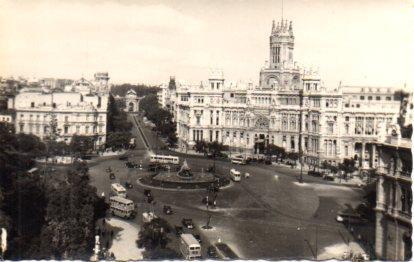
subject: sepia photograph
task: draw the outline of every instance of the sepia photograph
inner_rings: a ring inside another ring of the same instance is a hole
[[[128,261],[168,260],[373,261],[412,261],[412,154],[414,70],[414,0],[35,0],[0,0],[0,260],[13,261],[29,260]]]

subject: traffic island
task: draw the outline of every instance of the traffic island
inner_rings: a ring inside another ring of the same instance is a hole
[[[190,169],[186,161],[185,160],[183,164],[178,172],[167,171],[163,171],[156,174],[143,177],[138,180],[143,184],[154,187],[174,189],[199,189],[216,188],[220,188],[226,186],[230,184],[230,180],[226,178],[216,175],[212,173],[203,171],[199,172],[196,172]]]

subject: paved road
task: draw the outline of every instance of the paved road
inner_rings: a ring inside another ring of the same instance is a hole
[[[302,258],[313,259],[316,253],[316,245],[318,254],[324,253],[324,248],[337,243],[343,243],[349,236],[344,226],[335,221],[336,212],[349,204],[355,206],[361,198],[362,190],[346,187],[333,185],[312,177],[305,177],[305,184],[297,184],[297,171],[285,168],[256,164],[236,167],[239,171],[251,173],[251,177],[220,191],[217,200],[217,208],[207,211],[201,200],[207,194],[204,190],[194,191],[180,191],[152,189],[156,202],[155,206],[150,206],[143,201],[143,191],[145,187],[137,183],[139,177],[149,175],[145,170],[128,169],[124,166],[124,162],[116,159],[99,163],[90,168],[91,178],[91,183],[95,185],[99,192],[105,192],[108,196],[111,181],[104,170],[110,165],[115,171],[117,181],[122,183],[129,181],[134,183],[134,188],[128,191],[128,197],[139,204],[139,214],[153,208],[157,214],[167,218],[172,225],[179,225],[182,217],[191,217],[200,231],[205,245],[216,242],[220,239],[229,245],[241,258],[250,259],[265,259]],[[130,159],[146,164],[148,155],[145,144],[137,128],[134,128],[134,133],[137,137],[137,148],[130,152]],[[195,171],[203,169],[212,164],[212,160],[193,156],[185,156],[189,165]],[[216,166],[219,173],[226,174],[234,167],[231,163],[223,161],[216,161]],[[149,129],[143,128],[143,132],[150,145],[154,145],[157,138]],[[164,204],[171,205],[176,214],[169,216],[163,216],[162,209]],[[214,228],[208,231],[200,229],[206,222],[211,215],[211,224]],[[140,215],[134,221],[140,225]]]

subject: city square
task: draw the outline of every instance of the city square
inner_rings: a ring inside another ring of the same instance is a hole
[[[178,260],[277,260],[409,261],[412,257],[412,124],[414,120],[412,59],[414,38],[409,29],[413,7],[404,1],[338,1],[304,0],[217,1],[91,0],[79,2],[44,0],[40,1],[4,1],[0,3],[0,20],[9,26],[0,28],[0,34],[5,40],[0,52],[0,260],[69,260],[92,261]]]

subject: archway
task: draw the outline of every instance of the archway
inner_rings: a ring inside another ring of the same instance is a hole
[[[128,105],[128,111],[131,112],[135,111],[134,108],[135,110],[135,106],[133,102],[130,102]]]

